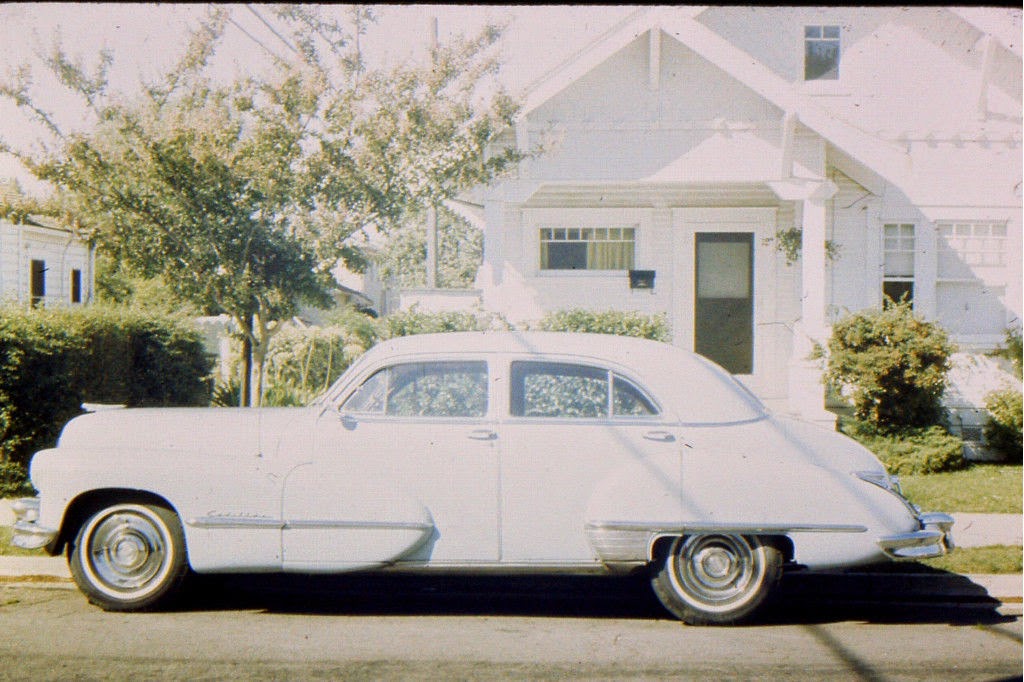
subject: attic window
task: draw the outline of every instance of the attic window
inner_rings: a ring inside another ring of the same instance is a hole
[[[805,26],[805,80],[837,80],[839,75],[840,43],[840,26],[831,26],[818,25],[814,26]]]

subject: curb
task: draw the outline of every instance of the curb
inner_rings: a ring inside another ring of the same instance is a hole
[[[882,572],[823,571],[794,573],[785,575],[782,588],[791,595],[818,598],[857,594],[860,601],[907,602],[926,604],[935,602],[952,603],[968,606],[998,602],[1019,610],[1024,594],[1024,576],[1013,574],[989,574],[963,575],[944,573],[904,573]],[[0,558],[0,584],[39,587],[55,587],[62,584],[70,586],[71,578],[65,557],[29,557],[7,556]]]
[[[1020,603],[1024,594],[1024,576],[1017,574],[982,574],[964,575],[949,573],[915,573],[832,571],[792,573],[784,577],[784,583],[793,593],[805,595],[855,594],[865,601],[901,601],[924,602],[942,599],[968,603],[991,602],[995,600],[1006,603]]]

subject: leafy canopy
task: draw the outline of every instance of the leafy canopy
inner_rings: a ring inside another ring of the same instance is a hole
[[[345,24],[324,16],[324,7],[284,6],[272,10],[295,52],[289,62],[278,58],[267,74],[252,74],[224,84],[208,76],[211,60],[229,22],[231,9],[216,5],[192,35],[176,66],[134,95],[111,92],[108,77],[113,55],[102,51],[91,70],[55,45],[45,63],[63,86],[81,99],[93,120],[84,132],[66,132],[34,98],[30,68],[20,68],[0,92],[42,123],[52,139],[32,149],[0,146],[20,157],[35,174],[61,188],[71,202],[86,234],[133,271],[162,278],[175,294],[205,310],[229,312],[253,344],[253,362],[259,367],[280,321],[293,315],[300,303],[328,304],[332,269],[340,260],[357,270],[365,266],[360,237],[370,227],[386,234],[400,228],[407,216],[510,169],[520,158],[518,151],[495,144],[516,111],[512,101],[500,91],[484,97],[481,88],[498,67],[489,51],[501,32],[490,26],[475,38],[458,38],[433,50],[429,64],[370,70],[363,62],[358,39],[374,16],[364,8],[351,9]]]

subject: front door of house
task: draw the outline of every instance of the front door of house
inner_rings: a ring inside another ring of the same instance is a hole
[[[750,232],[697,232],[695,242],[695,295],[694,348],[696,352],[710,359],[734,374],[749,374],[753,372],[753,260],[754,234]]]

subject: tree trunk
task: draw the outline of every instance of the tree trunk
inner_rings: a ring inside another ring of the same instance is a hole
[[[252,340],[253,332],[253,315],[249,314],[244,320],[246,327],[243,331],[242,340],[242,350],[243,368],[241,380],[240,407],[248,407],[252,405],[252,382],[251,380],[253,372],[253,344]]]

